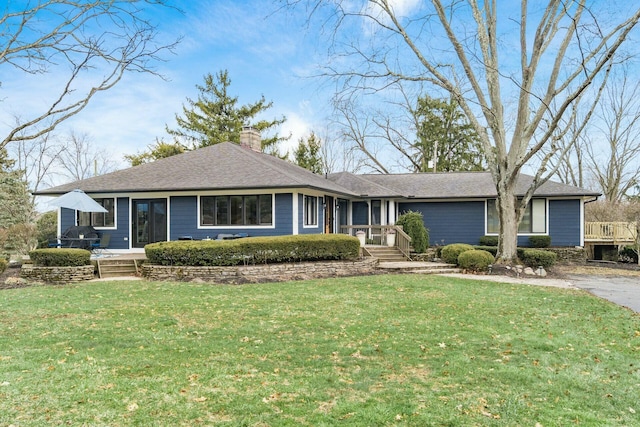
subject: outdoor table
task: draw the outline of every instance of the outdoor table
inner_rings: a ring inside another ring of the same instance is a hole
[[[81,238],[79,237],[75,238],[69,237],[61,237],[60,240],[62,244],[62,247],[71,248],[79,248],[84,249],[91,250],[92,244],[100,240],[99,237],[85,237]]]

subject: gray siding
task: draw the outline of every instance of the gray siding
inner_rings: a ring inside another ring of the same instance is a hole
[[[581,200],[549,200],[549,233],[551,237],[551,246],[579,246],[581,238],[580,209]]]
[[[421,202],[399,203],[398,206],[400,215],[408,210],[422,212],[425,225],[429,230],[430,245],[445,245],[455,243],[466,243],[475,245],[479,243],[479,238],[485,234],[485,201],[472,201],[470,202]]]

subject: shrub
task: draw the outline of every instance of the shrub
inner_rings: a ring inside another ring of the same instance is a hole
[[[519,255],[524,264],[534,269],[540,266],[544,268],[548,268],[555,264],[558,255],[554,252],[537,249],[523,249]]]
[[[638,255],[636,251],[633,246],[626,246],[621,250],[619,252],[619,260],[622,262],[638,263]]]
[[[38,242],[38,248],[47,248],[48,246],[49,240],[55,239],[57,236],[57,211],[49,211],[40,216],[36,223],[37,236]]]
[[[459,255],[464,252],[475,249],[471,245],[458,243],[459,244],[451,244],[443,247],[441,251],[441,257],[444,262],[451,264],[457,264]]]
[[[359,255],[360,249],[359,240],[351,236],[334,234],[330,235],[300,235],[290,236],[256,237],[232,240],[190,241],[177,241],[153,243],[145,246],[145,251],[148,263],[159,265],[190,266],[231,266],[235,265],[303,261],[334,260],[356,259]]]
[[[88,250],[80,249],[69,249],[48,248],[44,249],[36,249],[28,253],[35,266],[45,267],[58,266],[56,267],[79,266],[91,264],[90,259],[90,253]]]
[[[486,271],[489,265],[493,264],[495,259],[491,253],[487,251],[474,249],[461,253],[458,258],[458,263],[459,267],[467,270],[476,271]]]
[[[5,272],[8,267],[8,261],[4,258],[0,258],[0,273],[1,273]]]
[[[493,255],[495,257],[497,254],[497,246],[474,246],[474,249],[477,250],[481,250],[486,251]]]
[[[479,242],[481,247],[482,246],[497,247],[498,245],[498,236],[489,236],[485,235],[485,236],[480,237]]]
[[[396,225],[402,226],[405,233],[411,237],[411,244],[414,250],[418,253],[424,253],[429,245],[429,238],[428,229],[425,227],[422,213],[418,212],[408,211],[401,215],[396,222]]]
[[[529,239],[530,247],[535,248],[546,248],[550,247],[551,243],[551,237],[546,235],[539,235],[535,236],[530,236]]]

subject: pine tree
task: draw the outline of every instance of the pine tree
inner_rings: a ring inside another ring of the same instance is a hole
[[[320,139],[312,132],[305,142],[304,138],[299,138],[299,142],[294,154],[294,163],[317,174],[321,174],[323,171],[323,161],[320,155],[321,143]]]
[[[227,69],[219,72],[214,76],[209,73],[204,78],[204,85],[195,85],[200,92],[197,100],[187,99],[188,106],[183,105],[183,116],[176,115],[177,129],[171,129],[167,126],[167,132],[192,149],[208,146],[224,142],[230,142],[239,143],[242,126],[252,126],[263,134],[262,149],[273,149],[278,142],[285,139],[277,135],[265,138],[264,134],[285,122],[286,118],[267,120],[256,120],[256,116],[272,107],[273,102],[267,102],[263,96],[256,102],[238,107],[238,97],[229,96],[228,90],[231,83]]]
[[[429,96],[423,96],[418,99],[417,107],[413,114],[417,125],[417,141],[414,145],[416,159],[415,164],[419,165],[417,172],[429,172],[434,171],[434,167],[429,164],[435,160],[435,171],[439,172],[460,171],[472,171],[483,170],[485,162],[479,139],[464,113],[453,99],[446,100],[430,98]]]

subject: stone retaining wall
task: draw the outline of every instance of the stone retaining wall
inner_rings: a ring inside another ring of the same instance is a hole
[[[579,247],[553,247],[549,248],[545,248],[543,249],[557,253],[557,264],[564,265],[581,264],[585,264],[587,260],[587,252],[585,248]]]
[[[210,282],[231,284],[273,282],[310,279],[330,277],[352,276],[373,274],[376,270],[377,260],[370,258],[356,261],[333,261],[290,263],[259,265],[222,267],[214,266],[191,267],[187,266],[165,266],[153,265],[146,263],[142,265],[142,276],[150,280],[186,281],[199,280]]]
[[[89,265],[69,267],[49,267],[35,266],[31,264],[23,264],[20,273],[20,277],[26,280],[51,283],[66,283],[86,281],[95,278],[94,273],[95,269],[94,265]]]

